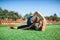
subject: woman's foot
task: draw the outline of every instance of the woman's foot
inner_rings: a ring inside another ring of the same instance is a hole
[[[9,28],[12,29],[14,29],[14,26],[13,28],[11,24],[9,24]]]
[[[10,29],[14,29],[14,27],[10,27]]]

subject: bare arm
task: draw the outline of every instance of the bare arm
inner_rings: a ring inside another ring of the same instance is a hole
[[[42,14],[42,12],[41,14],[38,10],[38,12],[41,16],[43,19],[44,20],[46,20],[44,16]]]
[[[44,31],[47,23],[45,18],[39,11],[38,14],[39,12],[42,18],[43,18],[42,23],[42,31]]]

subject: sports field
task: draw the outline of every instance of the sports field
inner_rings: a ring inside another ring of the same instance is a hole
[[[6,25],[0,25],[0,40],[60,40],[60,24],[50,24],[46,26],[46,30],[44,32],[40,31],[30,30],[21,30],[9,29],[10,28]]]

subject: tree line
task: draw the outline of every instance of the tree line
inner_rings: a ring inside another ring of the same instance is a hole
[[[0,18],[2,19],[7,18],[11,19],[9,18],[13,19],[17,19],[23,17],[17,13],[19,12],[9,11],[5,9],[4,10],[0,8]]]
[[[4,9],[0,8],[0,19],[2,19],[6,18],[15,20],[18,19],[22,18],[24,20],[28,18],[28,16],[31,16],[33,14],[31,12],[24,15],[24,16],[23,18],[21,14],[18,14],[18,12],[10,11],[9,11],[6,9],[2,10]],[[46,16],[45,18],[49,20],[55,21],[59,21],[60,20],[60,16],[59,18],[55,12],[54,14],[50,16]],[[34,13],[39,16],[37,17],[40,17],[42,19],[38,12]]]
[[[55,12],[53,15],[46,17],[46,19],[54,21],[60,21],[60,16],[59,18]]]

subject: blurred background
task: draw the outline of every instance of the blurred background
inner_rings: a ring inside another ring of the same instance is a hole
[[[0,24],[5,24],[12,23],[12,24],[16,23],[20,23],[25,24],[28,17],[28,16],[32,16],[30,15],[34,14],[34,12],[39,11],[44,15],[47,20],[48,24],[56,23],[59,24],[60,22],[60,1],[58,0],[50,0],[52,1],[48,0],[0,0]],[[36,13],[39,14],[38,12]]]

